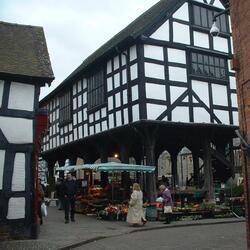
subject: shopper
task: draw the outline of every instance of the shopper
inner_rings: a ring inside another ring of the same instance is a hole
[[[69,174],[68,172],[67,177],[63,185],[64,200],[65,218],[65,224],[69,223],[69,211],[70,213],[70,217],[72,222],[75,222],[75,201],[77,189],[76,181],[73,178],[70,172]]]
[[[166,220],[164,224],[170,224],[172,215],[172,208],[173,204],[170,190],[164,185],[160,185],[159,189],[161,193],[161,195],[163,199],[164,215],[165,213],[166,219]]]
[[[129,206],[127,218],[127,222],[134,226],[140,226],[145,224],[146,222],[146,220],[144,216],[143,205],[143,194],[138,183],[134,183],[133,186],[133,191],[129,202]]]
[[[59,210],[62,210],[64,208],[63,203],[63,199],[64,195],[63,190],[63,179],[61,178],[60,177],[56,184],[55,188],[56,192],[56,196],[58,199],[58,205],[57,205]]]
[[[38,210],[38,214],[40,221],[40,225],[44,224],[43,223],[43,221],[41,209],[42,202],[44,202],[44,191],[43,187],[41,183],[41,179],[39,177],[38,181],[37,192],[37,198]]]

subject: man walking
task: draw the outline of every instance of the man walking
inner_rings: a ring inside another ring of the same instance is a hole
[[[63,185],[64,196],[65,204],[65,224],[69,223],[69,208],[70,210],[70,217],[72,222],[75,222],[74,216],[75,214],[75,200],[77,189],[76,181],[74,180],[70,172],[69,174],[68,172],[66,180]]]

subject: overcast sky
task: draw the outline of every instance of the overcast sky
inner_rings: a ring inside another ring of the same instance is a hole
[[[44,29],[48,48],[55,77],[51,87],[42,88],[40,99],[50,92],[64,80],[74,69],[80,65],[83,60],[97,49],[146,10],[155,4],[159,0],[0,0],[0,20],[3,21],[22,24],[42,26]]]

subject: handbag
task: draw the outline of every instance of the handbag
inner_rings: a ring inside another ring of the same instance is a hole
[[[47,207],[43,201],[41,205],[41,210],[42,216],[46,217],[48,215],[47,211]]]
[[[167,213],[172,213],[172,207],[170,206],[164,206],[164,214]]]

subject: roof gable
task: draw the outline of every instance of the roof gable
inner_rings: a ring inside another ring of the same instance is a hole
[[[13,24],[4,22],[0,22],[0,32],[1,36],[0,43],[0,74],[4,74],[25,77],[35,77],[42,78],[46,79],[46,82],[50,83],[54,78],[49,56],[44,35],[43,28],[39,27],[24,25]]]
[[[102,58],[109,55],[109,53],[115,53],[117,47],[121,47],[129,43],[131,43],[142,35],[146,33],[155,26],[155,24],[159,22],[163,19],[166,19],[172,15],[182,4],[186,2],[186,0],[161,0],[153,6],[148,10],[141,15],[121,31],[103,45],[87,58],[83,62],[80,66],[69,75],[55,90],[42,100],[44,101],[51,96],[55,94],[68,83],[68,81],[72,80],[78,76],[80,72],[85,70],[94,63],[95,63]]]

